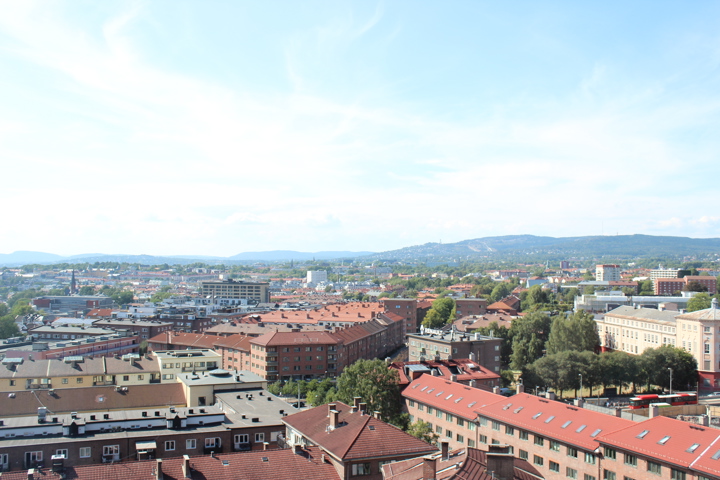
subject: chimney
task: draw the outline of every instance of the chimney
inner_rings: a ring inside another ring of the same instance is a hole
[[[336,410],[337,406],[335,403],[332,403],[328,404],[328,416],[332,416],[332,412]]]
[[[574,405],[580,408],[583,408],[584,406],[584,399],[580,398],[576,398],[574,401]]]
[[[451,374],[450,381],[453,382],[457,382],[457,375],[453,374],[452,376]]]
[[[707,415],[701,415],[700,419],[702,427],[703,426],[709,426],[709,416]]]
[[[381,420],[381,412],[376,410],[372,412],[375,419]]]
[[[449,460],[449,442],[442,442],[441,445],[441,457],[442,461],[446,461]]]
[[[516,394],[519,394],[524,392],[524,384],[522,383],[517,383],[516,386]]]
[[[622,409],[620,408],[615,408],[615,413],[614,411],[615,417],[621,418],[622,416]]]
[[[546,399],[552,400],[556,400],[556,396],[555,392],[551,391],[547,391],[546,394]]]
[[[269,445],[269,442],[263,442],[263,450],[267,450]]]
[[[659,408],[657,405],[653,405],[649,407],[649,418],[653,418],[659,416]]]
[[[361,414],[363,415],[367,414],[367,404],[363,402],[364,403],[360,403],[359,406]]]
[[[27,479],[30,480],[34,480],[34,475],[35,469],[29,469],[27,472]]]
[[[509,452],[509,447],[505,445],[488,445],[489,448],[486,454],[487,466],[487,473],[491,475],[498,480],[512,480],[514,477],[514,457]]]
[[[362,397],[357,396],[353,398],[354,406],[355,410],[358,411],[360,407],[360,404],[362,400]]]
[[[163,480],[163,475],[162,464],[163,460],[161,459],[157,459],[156,462],[156,476],[158,480]]]
[[[187,455],[183,455],[182,472],[184,478],[191,478],[190,465],[190,457]]]
[[[423,471],[422,476],[423,480],[436,480],[436,457],[432,455],[428,455],[423,457]]]
[[[477,388],[477,381],[474,379],[472,379],[471,381],[470,379],[469,386],[472,388]]]
[[[496,386],[492,388],[492,393],[496,394],[500,394],[500,387],[498,386]]]
[[[339,411],[333,409],[333,410],[330,411],[330,427],[334,429],[338,426],[339,420]]]

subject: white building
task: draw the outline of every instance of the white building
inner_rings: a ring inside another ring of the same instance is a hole
[[[307,275],[306,282],[308,284],[315,284],[324,283],[328,282],[328,278],[327,271],[323,270],[319,271],[307,271]]]

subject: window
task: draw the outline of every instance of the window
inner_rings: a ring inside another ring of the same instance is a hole
[[[577,474],[577,470],[574,469],[569,467],[566,467],[566,477],[570,478],[571,479],[576,479],[578,478]]]
[[[606,480],[616,480],[616,476],[615,472],[605,469],[603,475],[603,479]]]
[[[615,460],[616,458],[616,451],[613,449],[609,447],[605,447],[604,450],[604,454],[605,458]]]
[[[165,441],[165,450],[168,451],[174,451],[176,445],[174,440],[167,440],[169,441]]]
[[[519,458],[520,458],[524,460],[528,460],[529,456],[528,457],[528,452],[523,450],[519,450]]]
[[[28,463],[32,463],[39,462],[43,460],[43,452],[41,451],[34,451],[30,452],[26,452],[25,455],[26,459]]]
[[[544,438],[541,436],[535,435],[534,440],[534,444],[539,446],[543,446],[544,444]]]
[[[495,421],[492,421],[492,430],[500,431],[500,423]]]
[[[62,380],[62,384],[68,384],[68,378],[63,378]]]
[[[81,377],[77,377],[76,379],[76,383],[78,384],[83,383],[83,378]]]
[[[195,449],[196,449],[196,439],[186,439],[186,446],[185,448],[190,450]]]
[[[474,440],[472,439],[468,439],[468,447],[473,448],[475,448],[476,444]]]
[[[369,475],[371,474],[370,467],[370,463],[361,463],[357,464],[353,464],[352,467],[352,474],[353,476],[364,475]]]
[[[453,434],[452,431],[446,429],[445,436],[449,438],[452,438]]]
[[[470,421],[468,423],[468,429],[471,431],[475,431],[476,429],[476,424]]]
[[[209,438],[205,438],[205,448],[212,448],[219,447],[220,445],[220,438],[216,437],[213,437]]]
[[[534,464],[539,466],[543,466],[544,460],[543,458],[537,455],[534,455],[533,462]]]
[[[560,469],[560,465],[557,463],[553,461],[549,461],[549,468],[551,471],[559,473]]]
[[[264,433],[262,432],[258,432],[260,433],[255,433],[255,443],[261,443],[265,441]]]
[[[682,471],[672,468],[671,471],[671,480],[686,480],[686,473]]]
[[[480,435],[479,437],[479,441],[484,444],[487,444],[487,437],[484,435]]]
[[[433,414],[433,407],[429,406],[427,408],[427,413],[429,414]],[[419,409],[422,410],[422,408]]]
[[[585,475],[584,473],[584,480],[596,480],[596,477],[592,475],[586,473]]]
[[[625,464],[633,467],[637,467],[637,457],[633,455],[629,454],[625,454],[624,457],[624,462]]]
[[[57,449],[55,453],[55,455],[63,455],[67,460],[68,456],[68,450],[66,449]]]
[[[514,428],[508,425],[506,425],[505,429],[505,433],[508,435],[514,435]]]
[[[103,456],[118,455],[119,455],[119,445],[105,445],[107,446],[103,446]]]
[[[87,458],[91,457],[91,447],[80,447],[79,450],[79,457],[82,458]]]
[[[125,381],[125,382],[129,381],[129,375],[124,375],[123,377],[123,381]]]
[[[415,403],[414,400],[409,400],[409,407],[415,407]]]
[[[440,426],[436,426],[435,430],[437,434],[442,434],[443,428]]]
[[[647,471],[654,474],[659,475],[661,475],[662,469],[661,465],[658,463],[650,461],[647,461]]]
[[[528,440],[529,436],[527,431],[520,430],[519,433],[519,438],[522,440]]]
[[[442,411],[438,410],[436,410],[436,417],[438,418],[442,418]]]
[[[457,425],[462,427],[463,425],[464,427],[464,420],[458,417],[457,420]]]
[[[464,443],[464,437],[462,435],[458,434],[456,436],[456,441],[462,443]]]
[[[568,446],[567,449],[567,455],[571,457],[577,458],[578,454],[577,449]]]
[[[556,441],[552,440],[549,441],[549,446],[550,450],[558,452],[560,451],[560,443]]]

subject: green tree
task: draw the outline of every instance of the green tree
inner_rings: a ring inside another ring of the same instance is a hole
[[[688,302],[687,307],[687,311],[690,312],[711,308],[711,298],[709,294],[705,293],[696,293]]]
[[[640,295],[645,296],[650,295],[654,295],[654,287],[653,282],[652,280],[648,278],[639,284]]]
[[[382,419],[391,423],[399,422],[401,403],[400,389],[398,384],[399,378],[397,371],[390,369],[384,361],[378,359],[370,360],[361,359],[344,369],[343,373],[337,379],[337,399],[352,406],[354,397],[361,397],[368,407],[369,411],[379,411]]]
[[[707,292],[708,290],[707,286],[706,286],[695,280],[689,282],[683,287],[682,291],[701,292]]]
[[[641,356],[641,373],[648,387],[655,385],[665,388],[669,388],[670,377],[670,373],[669,369],[672,369],[673,391],[693,388],[697,380],[697,361],[690,353],[678,348],[667,345],[662,346],[654,349],[646,349]]]
[[[438,329],[445,325],[445,320],[439,312],[431,308],[426,314],[422,322],[422,325],[427,328]]]
[[[612,351],[603,353],[599,355],[599,368],[601,372],[601,382],[603,386],[614,385],[622,389],[634,383],[637,379],[639,375],[639,361],[640,357],[632,355],[622,351]]]
[[[525,311],[540,307],[545,304],[548,303],[549,299],[548,293],[542,289],[540,285],[534,285],[528,290],[523,303],[522,309]]]
[[[79,295],[88,296],[93,295],[95,294],[95,290],[94,286],[86,285],[87,286],[82,286],[79,290]]]
[[[581,310],[567,317],[561,316],[556,316],[551,325],[550,332],[546,346],[546,350],[549,355],[568,350],[585,351],[593,351],[599,344],[599,338],[592,314]]]
[[[0,318],[0,338],[4,339],[17,336],[21,333],[20,332],[16,323],[11,315],[8,315]]]
[[[545,346],[550,330],[551,321],[549,316],[540,312],[533,312],[520,318],[513,320],[509,335],[512,339],[512,353],[510,359],[510,365],[512,370],[520,370],[529,365],[542,356],[544,352]]]
[[[419,420],[409,425],[407,433],[413,436],[430,444],[435,444],[439,438],[439,435],[434,432],[432,425],[422,420]]]
[[[494,302],[496,302],[507,296],[512,291],[513,287],[509,283],[505,282],[499,282],[493,289],[490,295],[490,299]]]

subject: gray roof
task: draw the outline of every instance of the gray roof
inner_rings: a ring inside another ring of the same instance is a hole
[[[651,308],[635,308],[631,306],[620,306],[606,313],[605,316],[619,316],[635,318],[643,320],[649,320],[664,321],[674,323],[676,317],[681,313],[677,311],[662,311]]]

